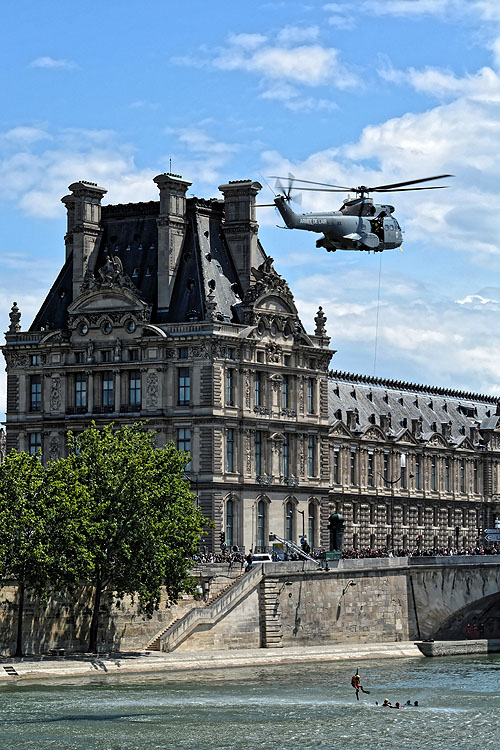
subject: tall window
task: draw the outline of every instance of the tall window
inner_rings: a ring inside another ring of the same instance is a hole
[[[368,470],[367,483],[369,487],[374,487],[374,455],[372,451],[369,451],[368,456]]]
[[[419,453],[415,457],[415,487],[418,491],[419,490],[421,489],[421,457]]]
[[[290,501],[288,501],[286,505],[285,512],[285,539],[291,541],[293,540],[294,504]]]
[[[383,461],[383,477],[385,481],[389,481],[389,456],[388,452],[384,452]]]
[[[226,405],[234,406],[234,369],[226,369]]]
[[[129,406],[140,406],[141,402],[141,387],[140,370],[131,370],[129,373]]]
[[[191,428],[177,428],[177,449],[191,453]],[[185,467],[186,472],[191,469],[191,460]]]
[[[262,456],[262,431],[256,431],[255,434],[254,448],[255,454],[255,471],[257,476],[263,475],[262,469],[263,465]]]
[[[75,376],[75,407],[82,409],[87,407],[87,381],[85,373],[77,373]]]
[[[289,375],[283,375],[282,384],[282,389],[281,393],[282,397],[282,408],[285,409],[289,407]]]
[[[461,458],[460,463],[460,490],[463,494],[465,491],[465,460]]]
[[[308,413],[313,414],[315,413],[315,397],[314,399],[315,391],[315,382],[314,378],[308,378],[307,385],[307,409]]]
[[[179,367],[177,373],[178,371],[178,405],[182,406],[190,404],[190,389],[191,385],[190,380],[190,369],[187,367]]]
[[[31,375],[30,378],[30,411],[41,411],[41,375]]]
[[[285,433],[283,443],[283,473],[284,477],[290,477],[290,438],[288,434]]]
[[[445,487],[447,492],[449,492],[451,483],[450,459],[447,456],[445,459]]]
[[[111,371],[105,371],[102,375],[102,407],[112,407],[114,404],[114,384],[113,375]]]
[[[254,389],[254,406],[262,406],[262,372],[255,372]]]
[[[316,443],[315,436],[308,436],[308,475],[312,477],[316,475]]]
[[[234,459],[234,429],[229,427],[226,431],[226,471],[231,473],[234,472],[234,468],[235,464]]]
[[[36,455],[41,448],[42,444],[41,439],[41,433],[29,433],[29,453],[31,456]]]
[[[265,519],[266,505],[264,501],[260,500],[257,506],[257,547],[262,551],[265,546]]]
[[[401,457],[400,470],[400,480],[402,489],[407,489],[407,481],[406,458],[406,454],[402,452]]]
[[[478,463],[476,459],[473,464],[473,487],[474,493],[477,493],[479,484],[478,479]]]
[[[333,458],[333,480],[334,484],[340,484],[340,458],[338,449],[334,449]]]
[[[234,504],[233,500],[229,499],[226,503],[226,543],[229,549],[234,545]]]
[[[437,486],[436,473],[436,456],[432,456],[431,459],[431,490],[435,491]]]
[[[351,449],[350,456],[350,481],[351,485],[355,485],[356,483],[356,451],[355,449]]]
[[[313,549],[316,545],[316,538],[315,534],[316,528],[316,506],[314,502],[310,502],[308,506],[308,535],[307,539],[309,546]]]

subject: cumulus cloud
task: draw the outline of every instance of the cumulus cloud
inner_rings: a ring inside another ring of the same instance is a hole
[[[78,67],[76,63],[70,60],[64,59],[58,59],[48,56],[43,56],[35,59],[30,63],[29,67],[42,69],[57,70],[55,69],[64,70],[73,70]]]

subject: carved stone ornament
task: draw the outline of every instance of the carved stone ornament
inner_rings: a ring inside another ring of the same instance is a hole
[[[323,311],[322,306],[319,306],[318,313],[314,319],[316,324],[315,331],[315,336],[325,336],[327,332],[326,333],[326,328],[325,324],[327,319]]]
[[[257,283],[249,288],[245,296],[245,302],[252,302],[265,293],[271,291],[279,292],[293,302],[293,296],[287,283],[276,271],[273,266],[274,260],[270,256],[257,268],[251,267],[251,272]]]
[[[115,286],[127,288],[137,293],[137,289],[131,280],[129,276],[124,273],[123,265],[118,255],[107,257],[105,264],[98,269],[99,280],[95,278],[93,272],[88,268],[85,274],[83,282],[81,286],[81,291],[92,290],[115,287]]]
[[[251,474],[252,468],[252,462],[251,439],[251,430],[245,430],[245,452],[246,468],[247,474]]]
[[[190,358],[199,358],[208,359],[210,356],[209,350],[205,344],[201,344],[190,347]]]
[[[61,381],[59,375],[54,375],[51,379],[50,404],[50,409],[52,412],[56,412],[60,410],[61,404]]]
[[[273,363],[280,363],[282,354],[282,349],[280,345],[272,343],[266,343],[266,358],[268,362]]]
[[[4,356],[8,365],[13,368],[23,368],[28,366],[29,360],[28,355],[15,352],[11,351],[4,352]]]
[[[61,449],[60,442],[59,438],[55,437],[51,438],[49,446],[49,456],[50,460],[57,460],[61,455]]]
[[[9,314],[10,322],[9,329],[9,333],[18,333],[21,329],[20,321],[21,319],[21,313],[18,307],[17,302],[14,301],[11,310]]]
[[[250,377],[251,377],[249,369],[245,369],[244,372],[245,377],[244,384],[245,406],[249,410],[251,407],[251,384]]]
[[[156,372],[151,372],[147,374],[146,387],[146,403],[147,407],[153,407],[157,406],[159,393],[159,380],[158,376]]]

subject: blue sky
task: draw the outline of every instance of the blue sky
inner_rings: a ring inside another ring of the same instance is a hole
[[[60,200],[71,182],[85,178],[108,188],[107,203],[156,199],[152,177],[171,168],[193,182],[192,194],[211,198],[224,181],[292,172],[300,178],[345,184],[377,184],[448,172],[455,175],[448,190],[391,195],[405,233],[404,252],[330,254],[316,248],[313,234],[277,229],[280,222],[273,209],[260,209],[260,236],[280,273],[290,282],[306,328],[311,331],[318,304],[323,305],[336,354],[332,364],[339,369],[500,395],[500,281],[500,181],[500,3],[496,0],[366,0],[355,2],[229,1],[183,3],[128,0],[74,4],[23,0],[3,7],[0,82],[3,106],[0,111],[0,319],[6,331],[11,301],[18,301],[27,328],[64,259],[65,214]],[[338,208],[343,195],[303,193],[304,210]],[[376,357],[375,352],[379,273],[381,282]],[[5,382],[0,378],[0,413],[5,400]],[[266,202],[273,197],[266,186],[260,196]]]

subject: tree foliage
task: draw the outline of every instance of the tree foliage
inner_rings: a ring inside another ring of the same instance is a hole
[[[190,457],[170,444],[160,450],[155,447],[155,434],[140,424],[114,429],[113,424],[100,429],[93,424],[77,436],[69,435],[71,469],[75,472],[82,488],[80,516],[79,555],[85,577],[94,587],[93,613],[88,648],[92,652],[97,650],[98,617],[103,592],[114,592],[119,598],[125,594],[137,595],[143,611],[149,615],[159,606],[163,585],[170,602],[176,602],[180,593],[193,585],[189,576],[190,558],[198,548],[203,526],[209,523],[197,508],[183,471]]]

